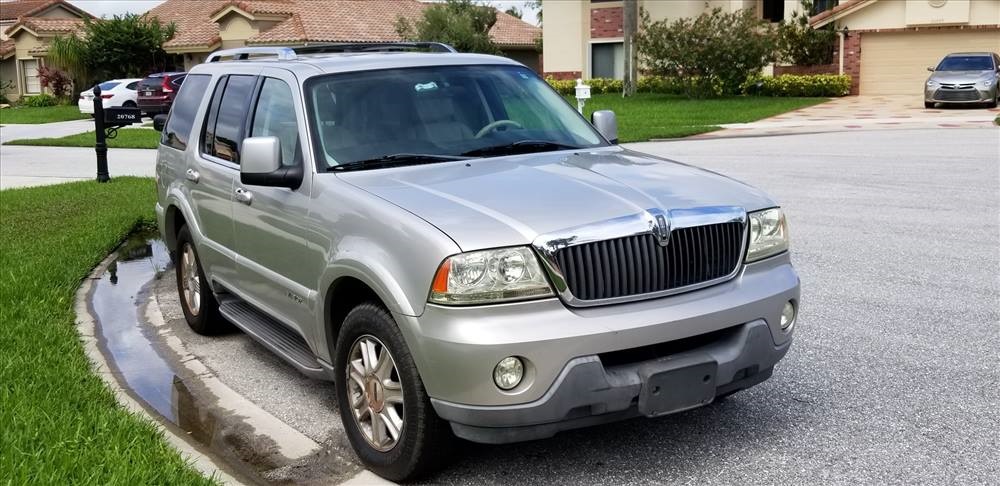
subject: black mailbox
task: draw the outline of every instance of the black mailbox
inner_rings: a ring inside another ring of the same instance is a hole
[[[103,109],[105,123],[112,125],[127,125],[139,123],[141,122],[141,111],[139,108],[131,107],[109,107]]]

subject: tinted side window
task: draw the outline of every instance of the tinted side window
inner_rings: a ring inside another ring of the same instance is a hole
[[[227,161],[239,163],[239,151],[244,134],[244,128],[249,104],[256,81],[256,76],[240,75],[230,75],[217,106],[214,102],[212,107],[213,111],[218,110],[207,121],[211,124],[206,126],[206,139],[212,138],[206,141],[206,153]]]
[[[254,114],[251,132],[252,137],[272,136],[279,138],[280,144],[282,165],[291,166],[300,164],[302,155],[299,142],[299,136],[295,113],[294,100],[291,89],[284,81],[273,78],[266,78],[263,84]]]
[[[185,150],[191,133],[197,111],[203,98],[211,77],[207,75],[192,75],[190,81],[179,91],[170,111],[169,117],[161,138],[161,143],[179,150]]]
[[[137,89],[138,81],[134,82],[132,82],[126,85],[126,89],[134,91]]]

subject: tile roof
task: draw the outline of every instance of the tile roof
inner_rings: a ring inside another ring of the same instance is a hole
[[[38,34],[64,34],[76,32],[83,26],[84,20],[79,18],[75,19],[54,19],[38,17],[21,17],[17,22],[7,29],[8,33],[12,31],[19,26],[23,26]]]
[[[0,41],[0,59],[3,59],[14,53],[15,49],[15,43],[13,39],[9,39]]]
[[[177,35],[165,44],[165,48],[202,47],[214,47],[220,40],[219,25],[209,20],[229,7],[235,7],[254,15],[265,14],[287,16],[284,20],[248,39],[248,44],[268,44],[318,42],[385,42],[402,40],[394,28],[398,17],[416,19],[428,4],[414,0],[241,0],[168,0],[147,13],[165,22],[174,21],[177,25]],[[540,29],[498,10],[496,24],[490,33],[496,43],[503,47],[532,46],[541,33]]]
[[[74,6],[63,0],[19,0],[11,2],[0,2],[0,21],[6,21],[15,20],[21,17],[27,17],[43,11],[52,6],[59,4],[71,11],[91,17],[90,14]]]

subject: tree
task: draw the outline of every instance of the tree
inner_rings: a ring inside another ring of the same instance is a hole
[[[492,41],[489,33],[497,20],[497,11],[491,7],[477,4],[470,0],[447,0],[446,2],[432,4],[425,7],[421,18],[412,22],[403,17],[397,18],[396,31],[405,39],[413,41],[431,41],[447,43],[462,52],[473,52],[491,54],[500,54],[500,51]]]
[[[536,10],[537,12],[538,25],[541,26],[543,21],[543,13],[542,0],[527,0],[525,3],[525,7],[532,10]]]
[[[510,15],[519,19],[523,19],[522,12],[515,6],[511,6],[504,12]]]
[[[48,56],[51,62],[69,71],[79,83],[118,78],[141,77],[152,72],[164,70],[166,54],[161,45],[173,37],[176,29],[173,24],[164,25],[157,19],[131,14],[108,19],[86,19],[81,34],[55,38],[50,45]]]
[[[833,62],[833,54],[836,35],[831,22],[826,28],[814,29],[809,23],[809,13],[813,11],[813,2],[809,0],[800,0],[801,10],[794,13],[789,22],[782,21],[777,28],[777,41],[779,60],[796,65],[818,65],[829,64]]]
[[[742,10],[732,13],[723,13],[719,7],[693,18],[681,18],[670,22],[666,20],[651,22],[647,12],[642,12],[642,28],[636,36],[640,58],[645,68],[653,74],[677,79],[689,97],[703,97],[739,93],[744,82],[752,76],[759,74],[763,67],[774,60],[775,40],[773,29],[769,23],[757,18],[752,10]]]

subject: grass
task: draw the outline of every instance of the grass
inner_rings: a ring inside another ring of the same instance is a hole
[[[36,124],[83,119],[89,119],[91,115],[80,113],[78,105],[60,105],[48,107],[15,107],[0,109],[0,124]]]
[[[207,484],[211,481],[194,470],[164,440],[152,424],[122,409],[104,383],[92,372],[76,332],[73,305],[75,291],[91,269],[136,227],[153,223],[154,180],[122,177],[106,184],[87,182],[0,191],[0,350],[0,470],[5,484]]]
[[[585,114],[588,120],[592,111],[606,109],[616,111],[620,142],[643,141],[658,138],[677,138],[716,130],[720,124],[749,122],[824,102],[827,98],[738,97],[695,100],[676,95],[641,93],[625,99],[618,94],[596,94],[585,104]],[[568,96],[569,102],[575,106],[577,100]]]
[[[154,130],[144,129],[119,129],[116,138],[107,140],[108,148],[117,148],[154,149],[159,145],[160,133]],[[56,146],[61,147],[95,147],[95,131],[90,131],[83,133],[56,138],[22,139],[9,141],[6,145]]]

